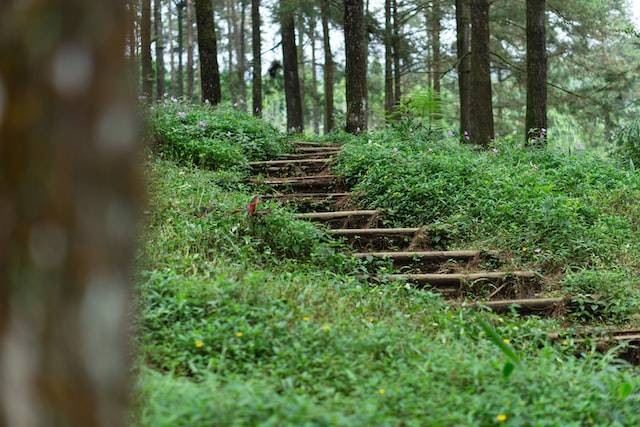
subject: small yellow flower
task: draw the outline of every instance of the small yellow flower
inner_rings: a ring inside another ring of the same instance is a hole
[[[194,342],[195,347],[198,348],[202,348],[204,346],[204,342],[202,340],[198,339],[197,338]]]
[[[384,388],[380,388],[378,391],[378,394],[382,396],[383,395],[385,394],[386,390]]]
[[[241,332],[236,332],[235,335],[237,337],[242,337],[243,335],[243,333]]]
[[[500,414],[496,416],[496,421],[500,423],[502,423],[506,421],[508,417],[507,416],[506,414]]]
[[[331,326],[328,324],[323,324],[321,328],[322,331],[327,332],[331,330]]]
[[[303,319],[305,321],[310,321],[310,317],[308,316],[304,316]]]
[[[503,343],[507,345],[511,344],[510,343],[510,340],[505,338],[504,340],[503,338]]]

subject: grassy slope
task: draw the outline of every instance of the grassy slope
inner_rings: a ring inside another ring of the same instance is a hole
[[[159,160],[150,163],[151,207],[139,281],[141,316],[139,338],[141,365],[138,422],[144,425],[227,425],[282,424],[361,425],[381,424],[440,425],[492,425],[499,414],[505,414],[512,425],[637,424],[640,420],[640,380],[630,369],[611,363],[611,358],[588,350],[580,359],[573,356],[573,342],[552,346],[544,339],[546,332],[559,328],[556,320],[500,319],[483,313],[520,356],[521,363],[507,380],[501,374],[506,358],[478,326],[477,313],[451,309],[436,295],[395,285],[374,288],[358,283],[346,274],[359,267],[338,253],[319,231],[308,224],[292,221],[289,213],[272,205],[270,215],[251,221],[241,212],[252,193],[238,182],[238,173],[204,171]]]

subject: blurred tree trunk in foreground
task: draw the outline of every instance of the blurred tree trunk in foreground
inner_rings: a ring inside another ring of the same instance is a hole
[[[142,188],[138,171],[136,110],[130,96],[135,94],[125,54],[127,19],[126,0],[33,0],[0,2],[0,425],[19,426],[42,425],[115,426],[128,424],[127,404],[130,378],[129,328],[126,321],[130,298],[129,282]]]

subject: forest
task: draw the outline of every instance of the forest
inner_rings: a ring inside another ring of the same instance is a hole
[[[0,425],[252,426],[256,425],[363,426],[637,426],[640,422],[640,82],[640,0],[33,0],[0,5]]]

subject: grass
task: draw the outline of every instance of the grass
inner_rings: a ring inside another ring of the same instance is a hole
[[[139,327],[137,334],[140,368],[137,384],[134,424],[151,426],[306,425],[507,425],[637,425],[640,421],[640,378],[633,369],[614,359],[615,350],[602,354],[589,346],[579,346],[571,340],[552,344],[546,334],[562,329],[562,319],[519,318],[452,308],[437,295],[396,284],[372,287],[353,278],[361,266],[340,253],[340,248],[330,241],[322,230],[293,219],[290,212],[273,204],[260,205],[258,217],[248,218],[242,208],[251,198],[253,190],[242,183],[243,172],[201,170],[181,161],[156,160],[149,161],[150,206],[138,277]],[[347,138],[347,150],[341,168],[354,182],[375,184],[369,174],[377,174],[376,158],[385,166],[387,147],[368,151],[372,164],[358,160],[360,146],[368,147],[366,140]],[[619,282],[627,275],[594,276],[589,266],[568,276],[566,286],[591,296],[602,281]],[[614,305],[616,300],[628,297],[629,286],[614,287],[606,293],[615,296],[596,312],[627,319],[630,315]],[[460,151],[462,165],[486,162],[492,154]],[[509,351],[516,354],[518,362],[510,376],[504,373]],[[362,201],[386,200],[376,186],[369,195],[363,191]],[[423,202],[445,213],[445,201],[425,198]],[[407,156],[413,149],[398,138],[397,148]],[[462,243],[462,233],[448,236],[450,244]],[[479,240],[485,228],[468,227]],[[443,159],[446,148],[429,147]],[[371,135],[372,144],[380,138],[394,138],[390,135]],[[494,244],[511,242],[498,235]],[[422,165],[433,177],[433,166]],[[602,262],[602,267],[612,269],[613,263]],[[583,265],[580,257],[572,266]],[[417,194],[432,194],[421,188]],[[535,256],[522,262],[537,262]],[[462,215],[451,207],[451,215]],[[399,221],[399,211],[391,219]]]
[[[156,149],[166,157],[190,165],[195,165],[210,169],[245,169],[249,161],[266,159],[286,151],[290,146],[286,137],[268,124],[253,117],[229,108],[216,109],[208,105],[188,104],[170,101],[153,107],[151,111],[151,130]]]

